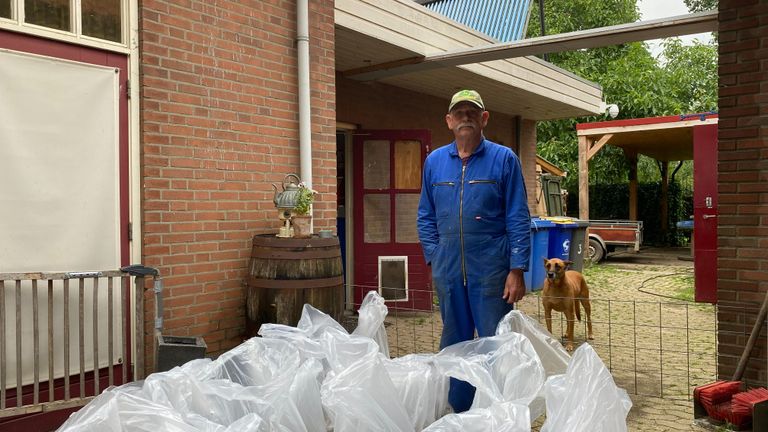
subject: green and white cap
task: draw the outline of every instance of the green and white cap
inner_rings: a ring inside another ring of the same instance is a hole
[[[461,102],[470,102],[474,104],[481,109],[485,110],[484,104],[480,95],[477,91],[465,89],[466,90],[461,90],[454,94],[451,100],[449,107],[449,111],[457,104]]]

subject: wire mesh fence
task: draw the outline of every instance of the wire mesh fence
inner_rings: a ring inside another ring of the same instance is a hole
[[[751,318],[757,313],[754,305],[730,306],[731,313],[743,314],[742,326],[720,330],[717,324],[718,308],[714,305],[667,299],[656,301],[622,300],[591,297],[594,340],[586,340],[586,317],[582,311],[581,321],[575,324],[574,346],[587,342],[593,346],[613,375],[617,384],[631,394],[668,399],[691,399],[694,387],[716,380],[718,363],[717,343],[718,335],[722,338],[745,337],[751,330]],[[385,322],[391,355],[397,357],[413,353],[433,353],[439,351],[442,324],[436,298],[430,310],[417,309],[403,303],[388,302],[389,312]],[[539,291],[526,296],[516,307],[545,326],[544,312]],[[552,333],[559,338],[565,336],[567,323],[563,314],[553,311]],[[763,363],[767,361],[765,351],[756,352]],[[360,304],[351,304],[348,309],[359,310]],[[366,291],[378,288],[364,287],[352,287]],[[348,316],[347,320],[354,321],[354,316]],[[425,292],[421,295],[433,295]]]

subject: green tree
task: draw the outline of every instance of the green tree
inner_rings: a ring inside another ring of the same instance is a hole
[[[710,10],[716,10],[718,7],[718,0],[684,0],[684,2],[688,8],[692,12],[698,12]]]
[[[664,43],[663,56],[666,61],[661,67],[665,79],[666,89],[670,92],[672,100],[680,102],[682,112],[702,112],[716,110],[718,81],[717,60],[717,47],[714,43],[706,44],[696,42],[692,45],[685,45],[677,38],[671,38]]]
[[[714,45],[683,46],[679,40],[671,39],[664,44],[663,63],[653,57],[645,44],[639,42],[586,50],[550,54],[549,61],[560,67],[601,85],[605,100],[620,106],[619,119],[682,114],[716,109],[717,75],[717,51]],[[546,0],[545,5],[545,21],[547,34],[561,33],[638,21],[640,17],[635,0]],[[607,120],[606,116],[591,116],[579,118],[540,122],[537,128],[539,154],[572,174],[566,177],[564,186],[573,193],[577,190],[578,145],[575,130],[576,123]],[[607,146],[590,161],[590,184],[626,183],[628,169],[622,150],[612,146]],[[659,178],[658,168],[654,162],[641,160],[639,178]],[[533,13],[529,26],[528,37],[539,36],[538,13]],[[680,176],[689,171],[680,170]]]
[[[666,96],[671,114],[680,114],[709,112],[717,110],[717,87],[718,83],[717,66],[717,47],[714,43],[708,44],[703,44],[696,42],[692,45],[685,45],[677,38],[672,38],[664,42],[662,56],[666,60],[659,67],[663,81],[662,88]],[[658,165],[655,160],[640,156],[638,167],[638,181],[643,182],[655,182],[660,181],[661,177]],[[677,182],[682,189],[692,191],[692,172],[693,164],[689,161],[685,161],[671,179]],[[670,164],[670,171],[675,168],[677,164]]]

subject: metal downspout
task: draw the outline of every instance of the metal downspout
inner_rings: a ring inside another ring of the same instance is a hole
[[[303,182],[311,189],[313,185],[312,179],[311,122],[309,59],[309,47],[308,0],[297,0],[297,33],[298,71],[299,139],[300,175]],[[314,231],[312,224],[309,231]],[[312,214],[312,208],[309,213]]]

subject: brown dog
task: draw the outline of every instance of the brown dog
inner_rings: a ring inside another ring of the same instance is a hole
[[[566,268],[573,262],[554,258],[549,260],[545,258],[544,263],[546,270],[546,278],[541,299],[544,307],[547,330],[552,334],[552,323],[551,314],[552,310],[564,313],[567,321],[567,337],[566,350],[570,353],[573,349],[573,335],[575,318],[581,320],[579,303],[584,307],[588,331],[588,339],[593,340],[591,316],[591,305],[589,299],[589,290],[586,281],[581,273]]]

